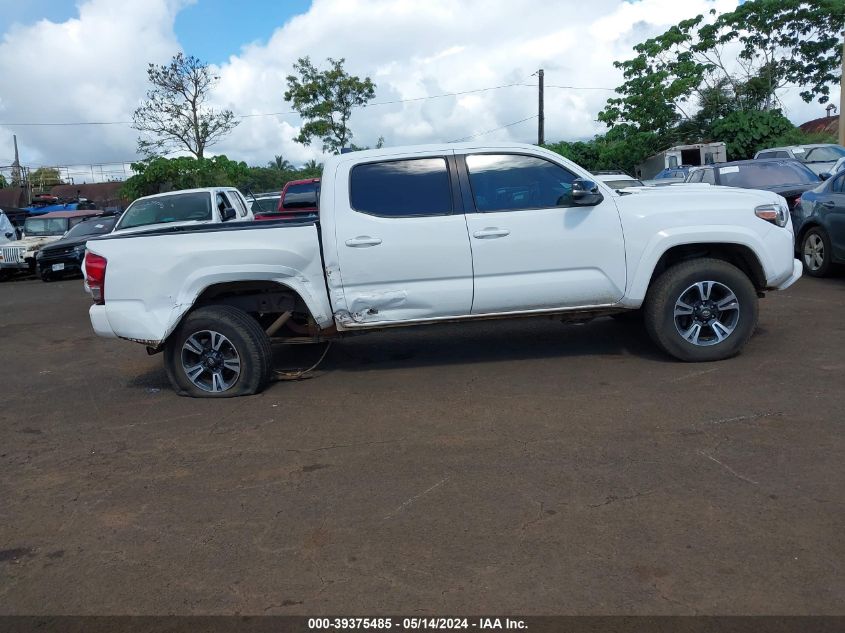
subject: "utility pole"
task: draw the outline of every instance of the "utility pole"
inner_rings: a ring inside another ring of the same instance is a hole
[[[843,40],[843,47],[841,64],[842,64],[840,80],[840,103],[839,114],[838,137],[838,142],[840,146],[845,146],[845,31],[842,32]]]
[[[538,93],[538,145],[543,145],[545,140],[544,129],[544,70],[539,68],[538,75],[539,84],[538,85],[539,90]],[[845,68],[845,57],[843,57],[843,68]]]
[[[13,135],[14,153],[14,161],[12,165],[12,169],[11,176],[13,185],[21,185],[21,170],[20,166],[18,148],[16,135]]]

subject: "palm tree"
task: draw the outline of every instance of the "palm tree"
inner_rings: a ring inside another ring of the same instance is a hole
[[[322,163],[318,163],[315,159],[311,159],[304,164],[303,169],[310,171],[320,171],[322,168]]]
[[[276,155],[273,161],[268,162],[268,167],[282,171],[290,171],[294,169],[294,166],[281,155]]]

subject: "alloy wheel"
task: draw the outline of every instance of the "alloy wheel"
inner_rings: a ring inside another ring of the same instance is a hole
[[[238,380],[241,370],[241,364],[240,357],[235,347],[228,338],[221,333],[209,330],[203,330],[194,333],[186,339],[181,351],[181,360],[182,368],[188,378],[195,386],[204,391],[211,392],[224,392],[231,388]]]
[[[821,236],[815,232],[805,238],[803,252],[804,262],[808,269],[812,271],[818,271],[824,264],[825,251],[824,250],[824,243]]]
[[[678,297],[674,307],[674,319],[677,332],[688,342],[697,346],[709,346],[721,343],[731,335],[739,323],[740,309],[739,302],[734,292],[725,284],[714,281],[699,281],[686,288]]]

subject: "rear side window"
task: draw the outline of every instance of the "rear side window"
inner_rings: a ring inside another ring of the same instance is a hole
[[[360,164],[352,169],[350,179],[350,199],[352,208],[359,212],[386,217],[397,217],[447,215],[452,213],[452,200],[449,176],[445,158],[423,158]]]
[[[702,179],[703,174],[703,170],[697,170],[692,172],[689,178],[688,182],[693,183],[700,183]]]
[[[701,182],[715,185],[715,175],[713,169],[710,168],[702,170],[702,175]]]
[[[317,195],[318,183],[313,183],[307,183],[290,185],[285,192],[282,208],[287,209],[317,208]]]

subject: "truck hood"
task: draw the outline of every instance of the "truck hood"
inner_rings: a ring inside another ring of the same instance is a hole
[[[673,185],[662,187],[645,187],[626,189],[622,194],[614,198],[620,213],[630,213],[636,216],[680,212],[694,212],[702,221],[710,212],[730,209],[739,212],[747,211],[752,212],[756,206],[768,204],[779,204],[788,208],[788,200],[774,192],[694,183],[680,185]]]
[[[57,235],[55,236],[38,236],[26,237],[20,240],[15,241],[13,245],[17,247],[23,247],[27,252],[29,251],[36,250],[45,244],[51,243],[59,240],[63,236]]]

